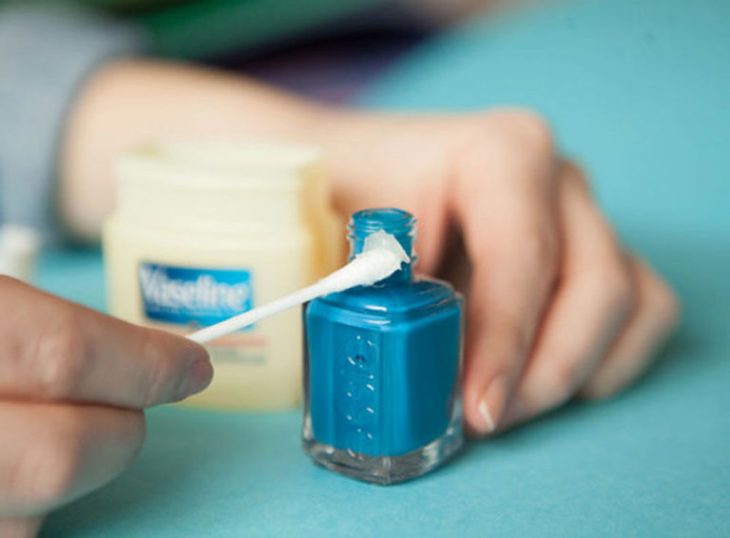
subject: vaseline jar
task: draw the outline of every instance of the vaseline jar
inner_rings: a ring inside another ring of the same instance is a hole
[[[118,167],[118,194],[116,210],[105,224],[103,242],[110,312],[126,320],[184,334],[215,323],[308,285],[337,267],[342,260],[344,245],[337,239],[340,222],[329,205],[326,178],[316,152],[310,148],[261,144],[163,144],[121,157]],[[191,404],[215,408],[242,409],[281,409],[294,407],[300,400],[302,349],[301,313],[295,308],[208,345],[217,374],[208,390],[188,400]]]

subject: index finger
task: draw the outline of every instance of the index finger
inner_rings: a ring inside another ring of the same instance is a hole
[[[101,403],[137,409],[182,399],[205,388],[212,380],[212,368],[206,350],[201,346],[179,336],[130,324],[42,292],[10,278],[0,276],[0,306],[6,313],[0,327],[0,398]]]
[[[464,390],[464,413],[467,424],[473,432],[483,435],[493,432],[499,425],[503,413],[511,398],[528,356],[555,282],[560,244],[557,210],[556,158],[548,128],[530,117],[519,116],[503,127],[512,134],[496,142],[492,140],[478,151],[462,154],[460,174],[453,190],[455,212],[463,230],[466,250],[473,266],[468,300]]]

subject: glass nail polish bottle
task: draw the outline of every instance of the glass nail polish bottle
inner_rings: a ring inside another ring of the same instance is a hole
[[[413,249],[416,221],[410,213],[397,209],[373,209],[354,213],[349,225],[351,259],[362,250],[364,238],[380,229],[395,236],[412,260],[394,274],[374,286],[359,287],[314,300],[307,305],[304,315],[306,344],[304,384],[305,396],[303,443],[305,451],[318,463],[329,469],[369,482],[388,484],[417,477],[440,465],[462,446],[460,378],[461,374],[463,299],[450,285],[440,281],[413,277],[414,254]]]

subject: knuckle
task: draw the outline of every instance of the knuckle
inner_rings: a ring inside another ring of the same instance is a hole
[[[53,328],[40,338],[35,355],[32,359],[32,366],[37,390],[40,396],[50,399],[61,399],[73,395],[83,374],[83,363],[85,352],[85,342],[82,334],[79,329],[77,321],[72,314],[65,314],[57,319]]]
[[[539,177],[547,181],[552,179],[555,162],[555,143],[551,129],[547,121],[536,113],[525,109],[499,109],[484,113],[468,124],[466,153],[461,160],[468,162],[481,162],[490,161],[494,165],[502,166],[512,170],[523,170],[531,176]],[[492,151],[485,152],[485,147],[492,148]]]
[[[623,315],[628,315],[636,305],[636,291],[634,281],[628,266],[618,254],[614,259],[603,263],[593,274],[589,282],[598,303],[608,310]]]
[[[538,155],[553,156],[555,145],[553,133],[548,121],[536,112],[526,109],[515,108],[513,109],[505,109],[499,112],[499,119],[511,141],[524,151]]]
[[[661,328],[666,331],[669,331],[676,327],[679,322],[681,313],[681,306],[677,295],[666,283],[657,277],[653,279],[651,288],[648,292],[647,304],[654,316],[658,321]]]
[[[534,112],[526,109],[517,109],[510,112],[510,119],[514,127],[523,139],[530,144],[533,149],[539,151],[552,153],[554,146],[554,140],[551,127],[545,118]]]
[[[567,186],[572,187],[585,194],[591,196],[591,185],[583,168],[575,162],[570,160],[565,159],[561,161],[562,172],[561,177],[561,181],[564,181]]]
[[[566,357],[555,357],[547,370],[543,376],[544,389],[551,395],[551,405],[558,405],[568,400],[574,392],[578,374],[578,370],[576,362]]]

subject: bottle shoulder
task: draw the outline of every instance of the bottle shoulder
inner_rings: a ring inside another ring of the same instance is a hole
[[[449,284],[440,280],[429,278],[417,278],[409,282],[370,286],[361,286],[337,293],[331,294],[313,301],[309,304],[309,310],[344,310],[358,312],[376,317],[385,316],[389,317],[403,315],[409,317],[419,312],[453,308],[460,308],[463,301],[462,296]]]

